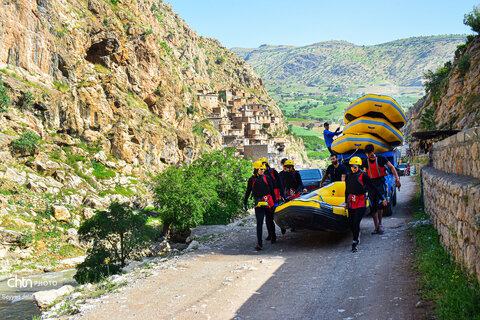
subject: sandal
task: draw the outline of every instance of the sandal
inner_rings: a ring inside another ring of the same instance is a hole
[[[376,229],[372,232],[371,233],[372,235],[377,234],[379,234],[379,230],[377,229]]]
[[[383,226],[379,226],[378,230],[378,234],[384,234],[384,230]]]

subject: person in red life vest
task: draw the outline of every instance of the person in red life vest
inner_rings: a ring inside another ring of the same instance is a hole
[[[285,170],[279,173],[284,188],[285,190],[286,200],[292,200],[300,196],[300,192],[307,192],[307,190],[304,186],[299,172],[294,169],[294,164],[293,160],[287,160],[284,164]]]
[[[378,198],[382,200],[383,205],[387,204],[385,199],[380,191],[372,182],[368,175],[359,168],[362,164],[362,160],[358,157],[352,157],[349,162],[351,171],[347,176],[345,183],[346,187],[345,194],[345,207],[348,211],[348,218],[353,235],[352,248],[352,252],[357,252],[357,247],[359,243],[360,227],[360,223],[366,211],[366,198],[367,186],[370,193],[374,193]]]
[[[284,188],[280,177],[278,172],[273,168],[270,167],[266,158],[262,157],[257,161],[260,161],[265,165],[266,169],[264,174],[270,177],[273,183],[274,192],[277,199],[279,203],[281,200],[285,200]],[[269,240],[271,239],[266,239]]]
[[[398,174],[394,166],[389,162],[387,158],[381,155],[377,156],[374,152],[374,147],[372,144],[368,144],[365,148],[365,152],[367,156],[362,165],[372,182],[381,192],[383,197],[386,198],[385,176],[387,175],[386,167],[389,168],[395,177],[396,181],[396,186],[399,190],[401,186]],[[372,234],[383,234],[384,230],[382,224],[382,220],[384,205],[382,205],[379,197],[375,196],[375,194],[371,192],[369,196],[371,207],[371,211],[374,222],[375,228]]]
[[[262,162],[256,161],[253,165],[254,170],[252,178],[251,176],[247,183],[247,188],[244,200],[244,206],[245,210],[248,210],[248,199],[251,193],[253,195],[255,207],[255,214],[257,222],[257,244],[255,248],[257,250],[261,250],[263,245],[262,235],[264,216],[266,222],[268,233],[271,237],[271,243],[275,243],[276,241],[275,227],[273,219],[273,212],[277,200],[273,188],[273,184],[270,178],[264,174],[266,167]]]

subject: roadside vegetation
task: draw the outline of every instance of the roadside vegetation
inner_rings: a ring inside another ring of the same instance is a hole
[[[412,228],[411,233],[413,235],[416,246],[415,253],[415,267],[421,275],[419,282],[421,286],[421,295],[422,299],[433,302],[435,306],[435,316],[439,319],[446,319],[469,320],[480,319],[480,286],[476,278],[463,271],[461,266],[455,262],[454,258],[443,248],[437,232],[432,224],[423,224]],[[429,219],[428,215],[424,212],[420,192],[417,192],[414,201],[415,214],[414,217],[417,221]]]
[[[153,186],[156,210],[162,213],[162,218],[167,234],[185,234],[190,229],[202,224],[226,224],[246,213],[243,208],[243,199],[246,187],[246,182],[251,173],[251,163],[247,160],[236,158],[233,149],[225,149],[205,154],[189,165],[185,164],[177,168],[172,166],[154,179]]]
[[[77,271],[74,277],[76,281],[80,283],[97,282],[103,280],[106,276],[117,273],[120,269],[126,265],[127,260],[132,258],[149,242],[154,240],[158,232],[152,227],[147,225],[148,217],[141,212],[136,214],[126,205],[113,202],[109,207],[108,210],[100,211],[82,224],[78,231],[81,240],[85,242],[91,242],[92,246],[87,251],[87,256],[84,262],[77,267]]]

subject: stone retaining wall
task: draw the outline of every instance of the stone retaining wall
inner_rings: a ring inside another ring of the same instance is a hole
[[[480,282],[480,145],[480,128],[473,128],[436,143],[430,151],[430,166],[422,168],[422,184],[425,209],[430,216],[446,249],[454,255],[457,261],[465,266]]]
[[[437,169],[448,173],[465,175],[480,178],[480,127],[476,127],[459,133],[441,141],[435,143],[430,152],[430,165]]]

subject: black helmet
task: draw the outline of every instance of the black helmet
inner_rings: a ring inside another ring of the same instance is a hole
[[[330,123],[326,122],[324,123],[324,127],[327,126],[329,126],[329,124]]]
[[[282,158],[284,159],[281,159],[280,163],[283,165],[288,159],[286,158]]]

